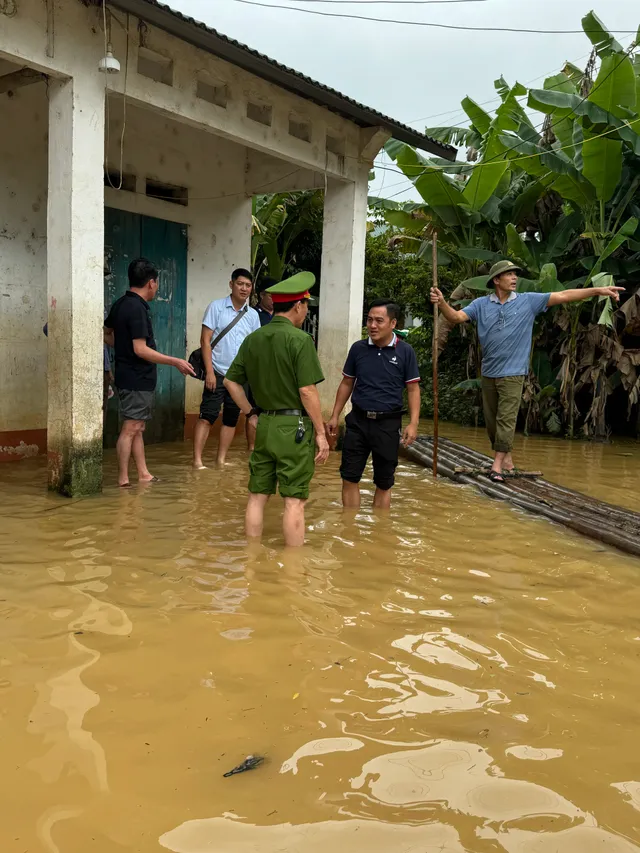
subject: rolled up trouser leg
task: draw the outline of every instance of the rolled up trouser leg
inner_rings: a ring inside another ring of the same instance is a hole
[[[495,422],[495,439],[493,445],[495,451],[507,453],[512,451],[517,419],[521,401],[524,377],[520,376],[500,377],[495,380],[498,400],[497,411]]]

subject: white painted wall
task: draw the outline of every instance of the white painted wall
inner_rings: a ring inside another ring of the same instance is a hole
[[[46,429],[47,399],[47,342],[41,330],[47,318],[46,240],[47,222],[47,146],[48,106],[44,83],[21,89],[14,97],[0,96],[0,253],[0,405],[0,432],[27,429]]]

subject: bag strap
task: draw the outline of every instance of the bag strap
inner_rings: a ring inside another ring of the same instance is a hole
[[[233,328],[242,318],[248,312],[248,305],[245,304],[244,308],[238,312],[231,322],[218,334],[211,344],[212,351],[220,342]]]

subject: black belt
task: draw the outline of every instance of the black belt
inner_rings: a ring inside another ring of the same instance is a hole
[[[261,410],[260,414],[264,414],[270,416],[287,416],[304,417],[308,417],[307,412],[302,409],[282,409],[278,410]]]
[[[358,415],[374,420],[382,420],[394,418],[401,418],[406,412],[406,410],[391,411],[381,412],[365,410],[354,404],[352,406],[354,412]]]

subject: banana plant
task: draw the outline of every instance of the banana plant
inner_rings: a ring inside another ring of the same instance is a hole
[[[282,193],[254,197],[253,202],[251,254],[252,268],[257,276],[262,267],[266,266],[269,276],[277,280],[281,280],[290,261],[290,252],[293,242],[305,231],[316,231],[322,229],[323,194],[317,190],[297,193]]]

